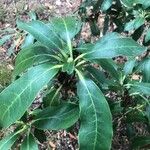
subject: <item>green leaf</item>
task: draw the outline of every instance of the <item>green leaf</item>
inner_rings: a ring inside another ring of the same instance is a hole
[[[110,75],[118,81],[120,81],[121,75],[120,77],[120,72],[118,71],[118,67],[115,62],[111,59],[98,59],[100,60],[95,60],[96,63],[100,65],[103,69],[110,73]]]
[[[25,71],[27,69],[33,66],[34,65],[35,65],[46,62],[51,61],[55,62],[54,58],[50,57],[52,56],[52,52],[46,47],[42,45],[38,44],[34,44],[36,45],[32,45],[20,51],[18,55],[17,56],[15,64],[15,68],[13,74],[14,77]]]
[[[139,55],[143,53],[146,49],[145,47],[141,46],[132,39],[130,38],[124,37],[119,34],[114,32],[115,33],[110,33],[105,35],[92,46],[88,47],[84,47],[86,53],[84,54],[84,58],[88,60],[98,59],[105,58],[111,58],[115,57],[120,56],[134,57]]]
[[[101,85],[105,83],[106,82],[106,78],[104,73],[102,73],[104,72],[99,69],[95,68],[91,66],[87,66],[86,69],[89,73],[95,80],[98,84],[99,85]]]
[[[131,59],[129,60],[125,63],[124,70],[125,75],[127,75],[131,74],[136,63],[136,59]]]
[[[137,70],[142,72],[143,78],[142,77],[143,82],[150,82],[150,58],[147,58],[145,59],[139,63]]]
[[[48,129],[55,130],[66,129],[70,127],[71,126],[76,123],[79,118],[79,110],[78,106],[74,104],[65,103],[63,104],[58,106],[54,106],[48,107],[44,109],[36,115],[34,119],[33,124],[36,128],[43,129]]]
[[[34,43],[34,38],[31,34],[27,34],[27,36],[26,36],[24,41],[22,45],[21,44],[21,48],[25,48]]]
[[[60,104],[60,91],[61,87],[57,89],[53,88],[51,88],[47,93],[45,97],[43,97],[43,103],[44,107],[52,106],[56,106]]]
[[[145,20],[144,16],[143,18],[141,17],[137,17],[139,18],[136,18],[133,20],[125,24],[125,29],[123,30],[128,31],[130,31],[138,29],[138,28],[144,24]]]
[[[135,94],[137,93],[142,94],[149,96],[150,96],[150,83],[136,82],[132,84],[131,85],[130,93]]]
[[[150,29],[148,29],[145,37],[145,42],[148,42],[150,39]]]
[[[28,14],[30,18],[30,19],[35,20],[37,20],[37,16],[35,12],[34,11],[30,11]]]
[[[59,50],[61,50],[62,44],[62,42],[58,35],[47,25],[40,21],[34,20],[36,21],[32,21],[28,23],[23,22],[19,20],[17,20],[17,24],[18,28],[22,29],[28,32],[37,40],[41,43],[49,48],[54,51]]]
[[[20,78],[14,82],[3,91],[0,94],[0,126],[5,127],[7,127],[13,123],[17,120],[21,118],[27,109],[31,104],[40,90],[55,76],[58,71],[58,68],[61,66],[54,66],[48,63],[47,64],[43,64],[32,68]]]
[[[12,133],[9,135],[5,137],[1,140],[0,141],[0,150],[10,150],[10,149],[17,139],[19,135],[18,136],[18,132],[14,133]]]
[[[126,118],[126,122],[129,123],[138,122],[147,123],[148,121],[145,114],[144,113],[144,112],[136,110],[132,110],[131,112],[127,113]]]
[[[6,41],[7,43],[7,39],[8,40],[13,36],[11,35],[7,35],[3,36],[0,40],[0,46],[2,46]]]
[[[112,128],[112,119],[110,110],[107,102],[102,93],[95,83],[91,80],[89,79],[85,79],[79,71],[77,71],[77,72],[79,76],[80,80],[77,86],[77,92],[79,97],[80,115],[80,122],[79,139],[79,143],[80,149],[93,150],[109,150],[111,146],[112,136],[113,131]]]
[[[68,49],[70,53],[70,54],[72,58],[72,48],[71,39],[75,37],[76,34],[80,31],[81,27],[81,23],[78,18],[78,21],[77,18],[73,17],[62,17],[64,18],[60,17],[62,18],[58,18],[52,19],[52,20],[49,25],[50,28],[54,31],[59,34],[59,35],[63,40],[67,42]]]
[[[64,41],[68,42],[68,40],[72,41],[70,40],[75,37],[75,35],[79,32],[81,28],[81,24],[80,20],[74,17],[67,16],[69,17],[64,17],[56,18],[52,19],[49,25],[49,26],[57,32]]]
[[[141,149],[142,148],[146,150],[147,149],[148,150],[150,147],[150,136],[136,136],[138,137],[134,137],[134,139],[132,141],[132,146],[131,144],[132,149]]]
[[[36,143],[34,138],[32,134],[28,134],[30,135],[27,135],[20,148],[20,150],[38,150],[38,146],[37,143]]]
[[[75,65],[73,60],[74,59],[70,58],[66,61],[68,62],[65,62],[62,68],[63,73],[64,72],[67,72],[68,74],[72,74],[74,70],[74,65]]]
[[[134,0],[121,0],[122,4],[127,7],[133,7]]]
[[[113,1],[111,0],[104,0],[101,6],[101,9],[103,12],[107,10],[111,7]]]
[[[134,0],[134,2],[138,4],[142,4],[144,8],[145,9],[149,7],[150,7],[150,1],[144,0]]]

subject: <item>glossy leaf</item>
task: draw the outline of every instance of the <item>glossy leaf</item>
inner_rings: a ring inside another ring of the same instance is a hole
[[[67,42],[67,41],[72,39],[80,30],[81,28],[81,24],[80,20],[74,17],[71,17],[67,16],[69,17],[64,17],[56,18],[52,19],[49,25],[52,29],[53,29],[60,35],[63,40]]]
[[[122,4],[127,7],[132,7],[134,2],[134,0],[121,0]]]
[[[146,49],[145,47],[141,46],[133,40],[130,38],[124,37],[117,33],[110,33],[104,36],[92,46],[88,47],[84,47],[84,53],[85,51],[84,58],[88,60],[98,59],[107,58],[111,58],[115,57],[120,56],[134,57],[139,55],[143,53]]]
[[[17,134],[19,133],[11,133],[11,134],[5,137],[1,140],[0,141],[0,150],[10,150],[10,149],[17,139],[19,135]]]
[[[22,29],[28,32],[32,35],[34,36],[34,38],[49,48],[51,48],[51,50],[56,51],[56,50],[60,50],[62,46],[62,42],[58,35],[47,25],[40,21],[32,21],[28,23],[23,22],[19,20],[17,20],[17,24],[18,28]]]
[[[64,72],[68,72],[66,73],[71,74],[73,73],[75,67],[73,66],[75,65],[73,59],[70,59],[70,58],[66,61],[68,62],[65,62],[62,68],[63,73]]]
[[[43,97],[43,101],[44,107],[52,106],[56,106],[60,104],[60,91],[61,87],[57,89],[53,88],[48,91],[46,95],[46,96]]]
[[[136,18],[133,20],[125,24],[125,29],[123,30],[127,31],[130,31],[138,29],[138,28],[144,24],[145,20],[145,18],[139,17],[141,18]]]
[[[25,48],[34,43],[34,38],[31,34],[27,34],[23,43],[21,46],[21,48]]]
[[[57,33],[63,40],[67,42],[68,49],[70,53],[70,54],[72,58],[72,48],[71,39],[74,38],[75,35],[80,31],[81,27],[81,22],[79,21],[80,20],[74,17],[62,17],[64,18],[60,17],[62,18],[58,18],[52,19],[52,20],[49,25],[51,29]]]
[[[20,78],[14,82],[3,91],[0,94],[0,126],[5,127],[7,127],[13,123],[17,120],[21,118],[27,109],[31,104],[40,90],[55,76],[58,71],[58,67],[61,67],[59,66],[52,66],[51,64],[47,63],[48,64],[43,64],[32,68]]]
[[[138,82],[136,82],[131,85],[130,93],[134,94],[135,93],[143,94],[149,96],[150,96],[150,83]]]
[[[29,134],[29,136],[28,134],[21,145],[20,150],[38,150],[38,146],[37,143],[36,143],[34,138],[32,134]]]
[[[96,63],[100,65],[103,69],[110,73],[110,75],[116,79],[116,80],[120,81],[120,74],[118,70],[118,67],[115,62],[111,59],[98,59],[100,60],[95,60]]]
[[[150,58],[147,58],[143,60],[139,63],[137,70],[142,72],[143,78],[143,82],[150,82]]]
[[[101,6],[101,9],[103,12],[107,10],[111,7],[113,1],[111,0],[103,0],[103,2]]]
[[[129,60],[125,63],[124,70],[125,75],[127,75],[131,74],[136,63],[136,60],[134,59],[130,59],[132,60]]]
[[[13,76],[16,76],[23,72],[27,69],[33,66],[34,65],[35,65],[45,62],[51,61],[55,62],[54,58],[50,57],[52,56],[52,52],[46,47],[42,45],[38,44],[34,44],[36,45],[32,45],[20,51],[18,55],[17,56],[15,64],[15,68],[13,74]]]
[[[150,29],[148,29],[145,37],[145,42],[148,42],[150,39]]]
[[[95,83],[91,80],[89,79],[85,79],[79,71],[78,72],[78,73],[80,80],[77,86],[77,92],[79,97],[80,115],[80,120],[79,139],[79,145],[80,149],[93,150],[99,150],[97,149],[105,150],[109,150],[111,146],[112,134],[112,119],[109,107],[107,102],[102,93]]]
[[[79,109],[77,105],[64,103],[58,106],[53,107],[55,106],[48,107],[44,109],[36,115],[34,119],[33,124],[36,128],[43,129],[48,129],[55,130],[66,129],[70,127],[71,126],[76,123],[79,118]]]
[[[99,85],[101,85],[105,83],[106,82],[106,78],[105,75],[100,69],[92,67],[93,66],[87,66],[86,69],[89,73],[95,80]]]

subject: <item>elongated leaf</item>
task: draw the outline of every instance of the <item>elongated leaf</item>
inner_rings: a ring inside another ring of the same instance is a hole
[[[118,72],[118,67],[112,59],[98,59],[100,60],[95,60],[96,63],[100,65],[103,69],[110,73],[111,76],[117,80],[120,81],[120,76],[121,78],[119,71]]]
[[[51,51],[50,52],[48,48],[44,46],[39,44],[35,44],[35,45],[30,46],[20,51],[18,55],[17,56],[15,64],[15,69],[13,73],[14,76],[17,76],[18,75],[27,69],[33,66],[34,65],[36,65],[44,62],[51,61],[55,62],[54,58],[51,57],[52,52]]]
[[[0,150],[10,150],[11,147],[17,139],[19,135],[17,134],[19,133],[11,133],[11,134],[3,138],[0,142]]]
[[[138,29],[138,28],[144,24],[145,20],[144,16],[143,18],[141,17],[139,18],[137,18],[127,23],[126,22],[125,29],[123,30],[128,31],[130,31]]]
[[[26,35],[25,39],[22,45],[21,44],[21,48],[25,48],[32,44],[33,44],[35,39],[34,38],[31,34],[27,34],[29,35]]]
[[[133,40],[130,38],[124,37],[117,33],[110,33],[104,36],[98,41],[96,43],[92,48],[91,46],[89,50],[87,46],[87,49],[84,51],[86,52],[84,56],[85,59],[89,60],[105,58],[112,58],[118,56],[123,56],[134,57],[139,55],[143,53],[146,49],[145,47],[141,46]]]
[[[55,32],[59,34],[59,35],[63,40],[67,42],[68,49],[71,55],[73,54],[71,54],[72,52],[72,48],[71,39],[74,38],[75,35],[80,31],[81,27],[81,23],[78,18],[78,21],[77,18],[73,17],[62,17],[64,18],[60,17],[62,18],[57,18],[53,19],[49,25],[51,29],[55,31]]]
[[[80,80],[77,87],[77,92],[79,97],[80,113],[80,119],[81,125],[80,123],[79,138],[79,143],[80,149],[93,150],[109,150],[111,146],[112,134],[112,120],[110,110],[107,102],[104,96],[100,90],[93,81],[89,79],[85,79],[79,71],[78,73]]]
[[[49,107],[48,107],[37,114],[35,118],[34,118],[35,120],[33,124],[36,128],[43,129],[49,129],[53,130],[66,129],[71,126],[75,123],[76,123],[79,118],[79,109],[77,105],[64,103],[65,104],[60,105],[56,107],[53,106]]]
[[[108,10],[111,6],[113,1],[111,0],[104,0],[101,6],[101,10],[104,11]]]
[[[89,73],[96,81],[99,85],[101,85],[105,83],[106,82],[106,78],[104,73],[99,69],[97,69],[91,66],[87,66],[86,69]]]
[[[150,96],[150,83],[136,82],[132,84],[130,91],[130,93],[135,93],[144,94],[148,96]]]
[[[148,29],[145,37],[145,42],[148,42],[150,39],[150,29]]]
[[[136,63],[136,59],[130,59],[132,60],[128,60],[125,64],[124,68],[124,72],[126,75],[131,74]]]
[[[17,24],[18,28],[22,29],[28,32],[32,35],[34,36],[34,38],[49,48],[54,51],[55,50],[60,50],[62,46],[62,42],[58,35],[47,25],[40,21],[34,20],[36,21],[32,21],[28,23],[23,22],[19,20],[18,19]]]
[[[127,7],[133,7],[134,0],[121,0],[122,4]]]
[[[28,134],[30,135],[27,135],[21,146],[20,150],[38,150],[38,146],[37,143],[36,143],[34,138],[32,134]]]
[[[74,17],[62,17],[64,18],[60,17],[62,18],[56,18],[52,19],[49,25],[51,28],[55,30],[55,32],[57,32],[61,37],[61,38],[67,42],[67,41],[72,39],[80,30],[81,28],[81,24],[80,20]]]
[[[146,150],[147,149],[148,150],[150,147],[150,136],[139,136],[135,137],[132,141],[132,146],[131,144],[132,148],[133,149],[139,149],[144,148]]]
[[[150,82],[150,58],[147,58],[145,59],[141,62],[140,63],[138,66],[137,70],[142,72],[143,78],[143,82]]]
[[[61,87],[57,89],[53,88],[48,91],[46,95],[46,96],[43,97],[43,103],[44,107],[52,106],[56,106],[60,104],[60,91]]]
[[[5,127],[7,127],[13,123],[20,118],[21,118],[27,109],[31,104],[35,98],[38,92],[55,76],[58,71],[58,66],[54,66],[48,63],[47,64],[43,64],[32,68],[25,74],[24,75],[9,86],[0,94],[0,126]]]

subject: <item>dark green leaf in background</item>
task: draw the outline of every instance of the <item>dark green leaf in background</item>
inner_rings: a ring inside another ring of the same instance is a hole
[[[142,148],[146,150],[150,149],[150,136],[139,136],[135,137],[132,141],[132,146],[131,144],[132,148],[133,149],[141,149]]]

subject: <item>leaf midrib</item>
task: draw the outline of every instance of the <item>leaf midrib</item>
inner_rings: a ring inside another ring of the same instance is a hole
[[[56,45],[58,44],[56,44],[51,40],[49,39],[51,38],[49,38],[40,32],[41,35],[51,43],[54,45],[56,46],[54,47],[57,47],[60,51],[61,49]],[[37,32],[37,30],[30,25],[28,24],[26,24],[28,27],[29,28],[32,30],[34,30],[34,32]],[[40,23],[45,25],[49,28],[47,25],[41,22]],[[54,32],[53,31],[53,33],[54,33]],[[59,40],[60,40],[60,39],[59,38]],[[53,49],[53,51],[54,51],[54,50]]]
[[[27,87],[26,85],[26,89],[25,87],[20,94],[18,94],[14,101],[12,101],[11,105],[8,105],[10,106],[6,109],[1,118],[2,118],[2,121],[7,112],[9,112],[9,110],[12,106],[17,100],[19,97],[20,99],[20,97],[27,88],[31,86],[31,84],[37,80],[42,76],[44,76],[42,75],[53,69],[55,67],[50,67],[52,68],[48,69],[35,79],[33,80],[31,80],[33,81],[29,83]]]
[[[51,59],[51,55],[49,54],[37,54],[39,55],[35,55],[31,57],[29,57],[25,59],[19,63],[17,64],[17,68],[18,67],[23,63],[26,61],[31,59],[34,58],[41,56],[50,56]]]
[[[95,150],[97,138],[98,135],[97,134],[98,133],[97,129],[98,125],[97,122],[98,118],[97,120],[96,110],[95,106],[93,102],[92,95],[91,95],[89,90],[87,86],[86,85],[85,80],[84,82],[84,78],[80,72],[78,70],[78,72],[80,75],[81,82],[83,83],[86,88],[90,98],[94,111],[96,123],[95,125],[96,127],[96,131],[95,129],[96,134],[94,139],[94,144],[93,142],[94,145],[93,150]]]

